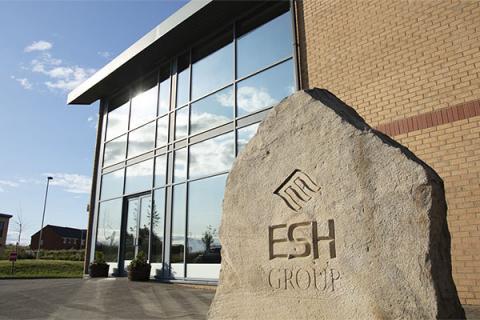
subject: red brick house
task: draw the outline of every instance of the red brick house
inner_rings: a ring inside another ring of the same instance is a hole
[[[7,235],[8,231],[9,220],[12,216],[13,215],[4,214],[0,213],[0,253],[3,252],[6,242]]]
[[[74,228],[57,226],[52,225],[48,225],[43,228],[41,249],[48,250],[76,249],[81,249],[85,248],[86,230],[78,229]],[[33,250],[37,250],[40,233],[40,230],[31,236],[30,248]]]

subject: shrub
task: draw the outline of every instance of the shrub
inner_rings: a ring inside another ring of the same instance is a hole
[[[143,251],[139,251],[136,257],[130,263],[128,267],[129,270],[133,270],[143,268],[149,265],[145,254]]]

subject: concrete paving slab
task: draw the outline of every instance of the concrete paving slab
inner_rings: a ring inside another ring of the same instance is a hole
[[[124,278],[108,278],[106,279],[55,279],[33,280],[6,280],[0,281],[0,319],[121,319],[205,319],[210,304],[215,292],[211,290],[174,285],[155,282],[131,282]]]
[[[27,280],[0,280],[0,320],[15,319],[23,320],[30,319],[65,319],[69,320],[86,319],[96,320],[123,319],[205,319],[211,302],[215,293],[214,289],[210,287],[196,287],[189,285],[176,285],[153,282],[131,282],[124,278],[109,278],[105,279],[49,279]],[[475,319],[480,320],[480,306],[464,306],[468,320]]]

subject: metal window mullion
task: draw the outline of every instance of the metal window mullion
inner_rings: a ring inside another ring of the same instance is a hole
[[[298,53],[299,47],[298,43],[296,23],[296,19],[295,0],[290,0],[290,4],[291,26],[292,37],[293,43],[292,42],[293,50],[293,58],[294,78],[296,89],[297,90],[301,89],[300,79],[299,68],[300,70],[298,63],[299,62],[298,57]]]
[[[235,21],[234,20],[232,29],[233,35],[233,97],[234,101],[233,106],[234,110],[233,111],[233,120],[234,142],[234,157],[238,156],[237,155],[237,148],[238,150],[237,141],[237,86],[236,80],[237,76],[237,45],[236,30],[236,26],[237,22]]]
[[[188,99],[189,103],[187,105],[188,110],[187,133],[187,145],[185,146],[186,150],[186,159],[185,166],[186,164],[185,172],[186,176],[185,177],[185,213],[184,211],[185,217],[185,224],[184,247],[184,256],[183,260],[184,268],[184,278],[188,277],[187,276],[187,260],[188,238],[188,190],[189,188],[187,180],[189,176],[189,151],[190,121],[191,106],[190,103],[192,96],[193,85],[192,84],[192,49],[190,49],[189,52],[189,91],[188,89],[189,94]]]
[[[100,140],[101,142],[98,159],[98,165],[96,173],[95,171],[96,179],[96,189],[95,200],[96,208],[91,208],[92,211],[94,209],[92,226],[93,230],[92,235],[90,242],[91,247],[90,252],[90,261],[94,261],[95,257],[96,247],[96,243],[98,228],[98,218],[100,206],[100,198],[101,188],[103,181],[102,173],[102,169],[104,157],[104,141],[106,138],[106,130],[108,111],[108,106],[107,102],[102,100],[99,107],[99,113],[101,113],[101,118],[102,123],[101,136]]]
[[[157,158],[155,152],[153,154],[153,162],[151,186],[150,191],[151,189],[150,210],[151,210],[150,225],[149,241],[148,248],[148,260],[151,264],[151,253],[153,234],[153,218],[154,214],[153,213],[154,207],[153,196],[154,194],[152,190],[155,186],[156,181],[156,160]],[[160,97],[160,70],[157,73],[157,79],[156,84],[157,82],[156,108],[155,127],[154,132],[155,130],[154,141],[154,146],[153,150],[156,150],[157,146],[158,124],[159,111]]]
[[[167,164],[165,195],[165,208],[164,239],[163,262],[163,278],[171,278],[171,274],[170,270],[171,264],[171,254],[172,232],[173,215],[172,214],[173,189],[172,185],[174,172],[174,161],[173,144],[175,131],[175,115],[177,88],[177,73],[178,57],[172,60],[170,71],[171,76],[170,87],[169,119],[168,123]]]

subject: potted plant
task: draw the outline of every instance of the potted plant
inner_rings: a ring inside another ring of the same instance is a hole
[[[147,259],[145,255],[142,251],[140,251],[135,258],[130,263],[128,267],[128,277],[130,280],[137,281],[148,281],[150,277],[151,266],[147,261]]]
[[[109,265],[105,262],[104,258],[104,254],[101,252],[96,252],[95,259],[89,266],[89,273],[90,277],[94,278],[95,277],[108,277],[109,269]]]

